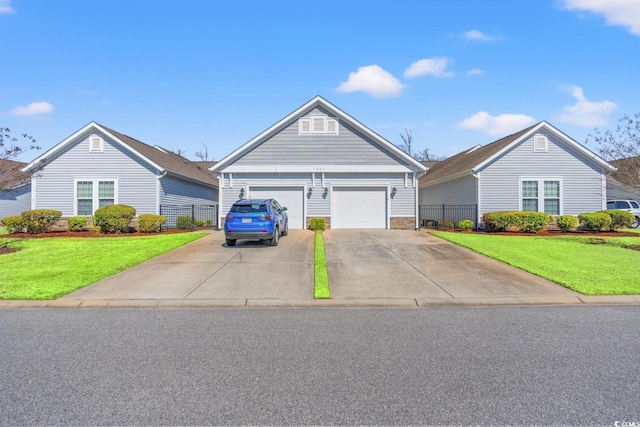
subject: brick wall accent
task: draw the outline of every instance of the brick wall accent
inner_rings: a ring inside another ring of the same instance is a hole
[[[416,221],[415,217],[390,217],[390,229],[407,229],[414,230],[416,227]]]
[[[322,217],[325,219],[326,225],[326,229],[331,229],[331,218],[329,217]],[[310,222],[312,218],[318,218],[316,217],[306,217],[306,226],[305,224],[306,229],[309,229],[310,226]]]

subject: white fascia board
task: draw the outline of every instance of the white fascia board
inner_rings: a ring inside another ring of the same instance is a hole
[[[22,171],[27,171],[44,161],[46,164],[46,159],[62,151],[71,143],[83,134],[91,130],[92,128],[109,136],[112,140],[157,170],[161,173],[164,172],[164,168],[156,164],[107,131],[95,122],[91,122],[73,134],[33,161],[23,168]]]
[[[530,131],[514,141],[492,156],[473,168],[473,172],[476,172],[482,169],[521,142],[529,138],[544,127],[548,131],[552,133],[567,144],[575,149],[600,166],[611,171],[616,170],[613,166],[564,133],[547,122],[546,121],[542,121]]]
[[[320,96],[317,96],[312,99],[263,132],[258,135],[214,165],[209,170],[213,172],[219,172],[224,166],[238,158],[252,148],[260,143],[268,136],[276,133],[305,112],[317,106],[321,106],[337,116],[340,120],[345,121],[369,137],[381,146],[386,148],[416,168],[409,170],[413,172],[426,172],[426,166],[411,157],[391,143],[337,107],[330,103]]]
[[[378,173],[398,173],[415,172],[406,166],[400,165],[306,165],[260,165],[254,166],[242,165],[233,165],[224,169],[223,173],[311,173],[315,172],[322,173],[365,173],[369,172]]]
[[[477,178],[475,171],[470,169],[471,170],[466,170],[458,173],[440,178],[433,181],[430,181],[426,183],[419,184],[419,188],[424,188],[443,183],[449,181],[468,176],[473,176]]]

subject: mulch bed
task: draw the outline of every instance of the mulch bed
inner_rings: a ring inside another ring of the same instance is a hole
[[[640,238],[640,233],[626,232],[621,231],[619,232],[611,232],[609,231],[605,232],[583,231],[574,231],[563,233],[558,230],[545,230],[538,233],[527,233],[514,231],[504,232],[489,232],[475,231],[469,232],[475,234],[483,234],[505,236],[561,236],[565,235],[578,236],[603,237],[636,237]],[[462,233],[466,233],[460,230],[447,230],[447,232]]]
[[[160,233],[142,233],[135,231],[135,232],[116,234],[103,234],[94,230],[88,230],[77,232],[73,232],[66,229],[59,230],[53,230],[49,232],[37,234],[21,233],[17,233],[4,235],[4,237],[21,239],[28,238],[53,238],[57,237],[76,238],[97,238],[120,237],[134,237],[155,235],[162,234],[174,234],[191,232],[191,230],[168,229],[164,230]],[[199,228],[194,231],[210,230],[211,229]]]

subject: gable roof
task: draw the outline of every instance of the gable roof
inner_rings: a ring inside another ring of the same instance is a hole
[[[208,171],[206,167],[182,157],[170,151],[148,145],[140,141],[94,122],[92,122],[81,129],[26,166],[23,170],[27,171],[31,169],[40,162],[45,162],[48,157],[60,152],[76,140],[81,135],[93,129],[101,132],[107,135],[114,141],[142,161],[156,169],[159,173],[163,173],[185,179],[213,186],[217,186],[217,180]]]
[[[27,164],[22,162],[14,161],[7,159],[0,159],[0,189],[10,186],[10,188],[16,188],[28,183],[31,181],[31,175],[21,170]]]
[[[288,126],[301,116],[317,107],[321,107],[364,134],[380,146],[388,150],[411,166],[416,171],[424,173],[427,168],[420,162],[408,155],[391,143],[343,111],[320,96],[316,96],[306,103],[258,135],[227,156],[210,168],[211,171],[218,172],[241,157],[266,140]]]
[[[543,121],[483,146],[478,145],[432,165],[427,174],[420,179],[420,184],[432,184],[446,181],[475,173],[512,148],[530,137],[543,128],[575,149],[600,166],[610,171],[616,169],[604,160],[547,122]]]

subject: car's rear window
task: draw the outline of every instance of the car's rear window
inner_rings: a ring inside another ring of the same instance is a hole
[[[267,212],[267,208],[265,204],[233,204],[230,210],[231,212],[240,213],[266,212]]]

